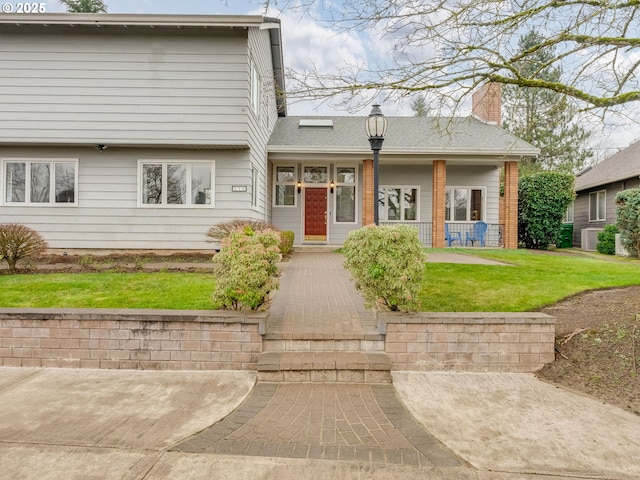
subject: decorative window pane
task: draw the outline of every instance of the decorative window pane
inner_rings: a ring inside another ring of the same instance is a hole
[[[211,165],[192,165],[191,192],[191,201],[193,204],[204,205],[210,205],[212,200],[211,197],[212,183],[211,185],[212,177]]]
[[[4,163],[4,180],[5,194],[4,201],[8,203],[39,204],[74,204],[76,200],[75,192],[77,181],[77,161],[46,161],[39,159],[38,160],[8,161]]]
[[[56,163],[55,168],[55,203],[75,203],[75,164],[71,163]]]
[[[286,182],[295,182],[295,167],[277,167],[277,183]]]
[[[304,181],[307,183],[327,183],[328,179],[327,172],[327,167],[305,167],[304,174]]]
[[[26,163],[12,163],[6,163],[6,173],[5,177],[6,181],[5,186],[6,198],[6,202],[24,203],[26,199]]]
[[[161,164],[143,164],[142,185],[142,200],[143,204],[162,204],[162,172],[163,168]]]
[[[350,222],[352,223],[356,221],[355,194],[355,186],[348,186],[340,185],[336,187],[336,222]]]

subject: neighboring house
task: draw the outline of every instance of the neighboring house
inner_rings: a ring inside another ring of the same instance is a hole
[[[577,175],[575,182],[576,197],[573,210],[573,217],[574,231],[573,236],[574,246],[580,247],[584,250],[596,250],[597,234],[604,226],[616,223],[616,210],[615,197],[617,193],[626,189],[640,188],[640,140],[601,162]]]
[[[42,233],[53,249],[210,249],[204,234],[212,224],[238,218],[265,220],[296,234],[296,244],[341,244],[350,230],[373,223],[373,159],[364,128],[364,117],[286,117],[280,21],[258,16],[199,16],[46,14],[42,15],[0,15],[0,223],[24,222]],[[488,84],[474,94],[474,118],[389,117],[389,129],[380,154],[380,223],[405,223],[417,226],[424,244],[444,247],[444,224],[465,236],[480,219],[489,224],[488,244],[517,248],[517,162],[524,156],[536,155],[538,150],[498,127],[500,120],[500,85]],[[504,169],[504,200],[500,201],[500,171]]]

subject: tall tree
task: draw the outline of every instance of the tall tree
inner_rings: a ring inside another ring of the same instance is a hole
[[[411,109],[414,111],[416,117],[425,117],[429,115],[430,111],[425,98],[424,95],[418,95],[410,104]]]
[[[103,0],[59,0],[59,3],[66,7],[67,13],[107,13],[107,7]]]
[[[432,0],[343,0],[339,2],[320,0],[262,0],[263,6],[288,10],[301,7],[332,29],[340,28],[345,32],[357,29],[375,37],[367,43],[383,54],[377,63],[368,58],[331,72],[314,69],[290,72],[290,97],[325,97],[362,92],[395,92],[401,94],[436,91],[444,98],[457,104],[487,81],[549,90],[580,100],[580,108],[606,110],[614,106],[640,101],[640,34],[640,0]],[[540,50],[555,48],[546,68],[562,67],[562,79],[545,79],[529,75],[519,67]],[[540,31],[545,38],[525,51],[517,50],[518,40],[522,32]]]
[[[530,173],[543,170],[551,170],[569,173],[575,173],[583,168],[587,160],[593,153],[585,144],[591,134],[576,121],[577,109],[564,94],[535,87],[526,88],[508,84],[503,90],[504,127],[519,137],[540,148],[541,152],[538,158],[521,162],[521,173]],[[518,62],[517,67],[522,74],[530,78],[548,82],[560,82],[562,77],[562,66],[547,67],[555,55],[554,46],[542,49],[538,49],[531,55]],[[545,41],[539,33],[531,31],[520,37],[519,50],[525,52]]]

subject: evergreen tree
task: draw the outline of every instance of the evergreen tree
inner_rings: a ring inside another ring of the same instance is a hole
[[[59,0],[59,3],[66,7],[67,13],[107,13],[107,7],[103,0]]]
[[[541,150],[540,157],[521,162],[521,173],[531,173],[544,170],[574,173],[584,168],[586,161],[593,153],[585,144],[591,134],[575,121],[576,108],[565,95],[550,90],[537,88],[524,88],[507,84],[503,89],[504,128],[519,137],[537,147]],[[523,75],[531,79],[539,79],[546,82],[559,82],[562,75],[561,67],[548,67],[550,60],[556,56],[552,48],[538,48],[535,52],[525,57],[518,66]],[[536,49],[544,40],[537,32],[531,31],[520,38],[519,51],[528,52]]]
[[[419,95],[411,102],[410,107],[414,112],[416,117],[425,117],[429,116],[430,111],[425,99],[424,95]]]

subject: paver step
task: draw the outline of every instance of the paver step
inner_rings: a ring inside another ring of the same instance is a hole
[[[391,383],[391,363],[388,357],[384,352],[338,351],[304,351],[300,352],[290,351],[263,352],[259,357],[257,368],[259,381],[268,382],[346,382],[369,383]]]
[[[282,339],[267,335],[263,339],[263,352],[315,352],[322,351],[329,352],[333,351],[372,352],[384,352],[384,340],[382,336],[378,335],[374,336],[370,339],[329,339],[325,340],[299,339]]]
[[[376,333],[342,333],[331,330],[329,330],[322,332],[288,332],[268,333],[264,336],[264,340],[368,340],[375,341],[384,339],[384,335]]]

